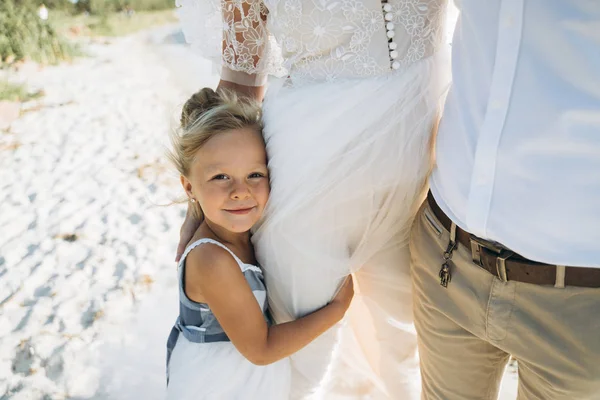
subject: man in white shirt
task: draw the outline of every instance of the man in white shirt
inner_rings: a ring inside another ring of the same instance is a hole
[[[437,139],[436,164],[430,181],[431,191],[415,222],[411,242],[415,296],[415,316],[419,339],[424,399],[496,399],[501,378],[510,354],[519,362],[519,399],[600,399],[600,178],[600,0],[460,0],[460,14],[453,40],[453,85],[448,96]]]

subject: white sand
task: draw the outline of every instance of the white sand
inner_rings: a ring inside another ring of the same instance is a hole
[[[176,28],[169,27],[102,44],[91,44],[87,51],[92,55],[73,64],[42,69],[28,68],[17,75],[31,86],[44,89],[46,96],[38,103],[24,104],[30,110],[12,125],[10,133],[0,133],[0,360],[0,399],[28,400],[75,399],[137,399],[158,400],[163,398],[165,341],[177,312],[174,254],[183,210],[181,206],[160,207],[180,192],[177,180],[162,156],[168,132],[182,102],[196,89],[216,82],[209,65],[177,42]],[[514,382],[509,385],[505,399],[515,398]]]
[[[203,85],[214,84],[216,78],[208,73],[209,64],[195,57],[179,44],[162,44],[175,29],[171,28],[112,41],[111,45],[93,44],[86,50],[92,55],[73,64],[42,69],[27,68],[17,76],[34,88],[43,88],[47,95],[39,102],[24,105],[29,111],[13,124],[9,133],[0,133],[0,382],[0,398],[29,399],[92,398],[99,389],[101,372],[96,366],[104,358],[102,342],[121,339],[141,299],[161,288],[169,290],[169,304],[161,305],[168,323],[151,327],[160,339],[160,348],[147,350],[164,358],[164,341],[177,312],[176,304],[174,251],[182,218],[182,206],[160,207],[155,204],[166,204],[180,193],[177,179],[163,157],[169,129],[182,103],[192,91]],[[164,383],[162,362],[158,373]]]

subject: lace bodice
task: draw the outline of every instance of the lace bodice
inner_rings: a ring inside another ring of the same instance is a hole
[[[380,0],[178,0],[179,11],[186,39],[201,50],[203,54],[219,60],[225,68],[222,78],[249,85],[260,85],[264,83],[266,74],[286,75],[295,83],[319,80],[329,81],[343,77],[357,77],[382,75],[404,67],[433,54],[443,42],[446,0],[390,0],[384,3]]]

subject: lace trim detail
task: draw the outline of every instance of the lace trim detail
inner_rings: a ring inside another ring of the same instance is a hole
[[[392,6],[393,19],[394,23],[402,26],[410,38],[410,44],[407,49],[404,56],[400,61],[403,64],[409,64],[418,61],[431,54],[431,49],[435,50],[444,40],[444,28],[446,5],[446,1],[404,0],[398,4]]]
[[[282,63],[280,52],[274,39],[268,32],[266,25],[268,11],[261,0],[176,0],[178,13],[186,40],[205,57],[211,59],[215,64],[232,70],[256,76],[257,85],[264,83],[263,77],[268,74],[282,75],[286,72],[281,68]]]
[[[407,66],[431,55],[443,44],[446,0],[387,0],[385,11],[380,1],[375,4],[361,0],[184,0],[183,0],[177,0],[181,21],[187,41],[200,50],[204,56],[217,60],[228,69],[258,76],[257,82],[266,74],[285,75],[289,70],[289,76],[295,82],[320,80],[329,81],[344,77],[374,76],[389,73],[395,62],[398,68]],[[388,47],[390,32],[392,36],[393,49]]]
[[[387,0],[374,9],[361,0],[265,0],[270,12],[269,29],[278,39],[287,68],[294,82],[321,80],[330,81],[343,77],[372,76],[386,74],[392,70],[407,66],[431,55],[443,44],[446,0]]]

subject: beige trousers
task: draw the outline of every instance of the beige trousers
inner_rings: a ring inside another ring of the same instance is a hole
[[[521,283],[512,281],[503,282],[473,263],[470,251],[460,245],[452,257],[452,279],[447,288],[441,287],[438,275],[443,260],[442,255],[449,243],[449,235],[425,203],[420,210],[413,227],[410,247],[411,251],[414,292],[414,311],[419,343],[423,392],[422,399],[465,400],[496,399],[504,369],[511,355],[518,361],[519,371],[518,399],[600,399],[600,289],[572,287],[559,288]]]

